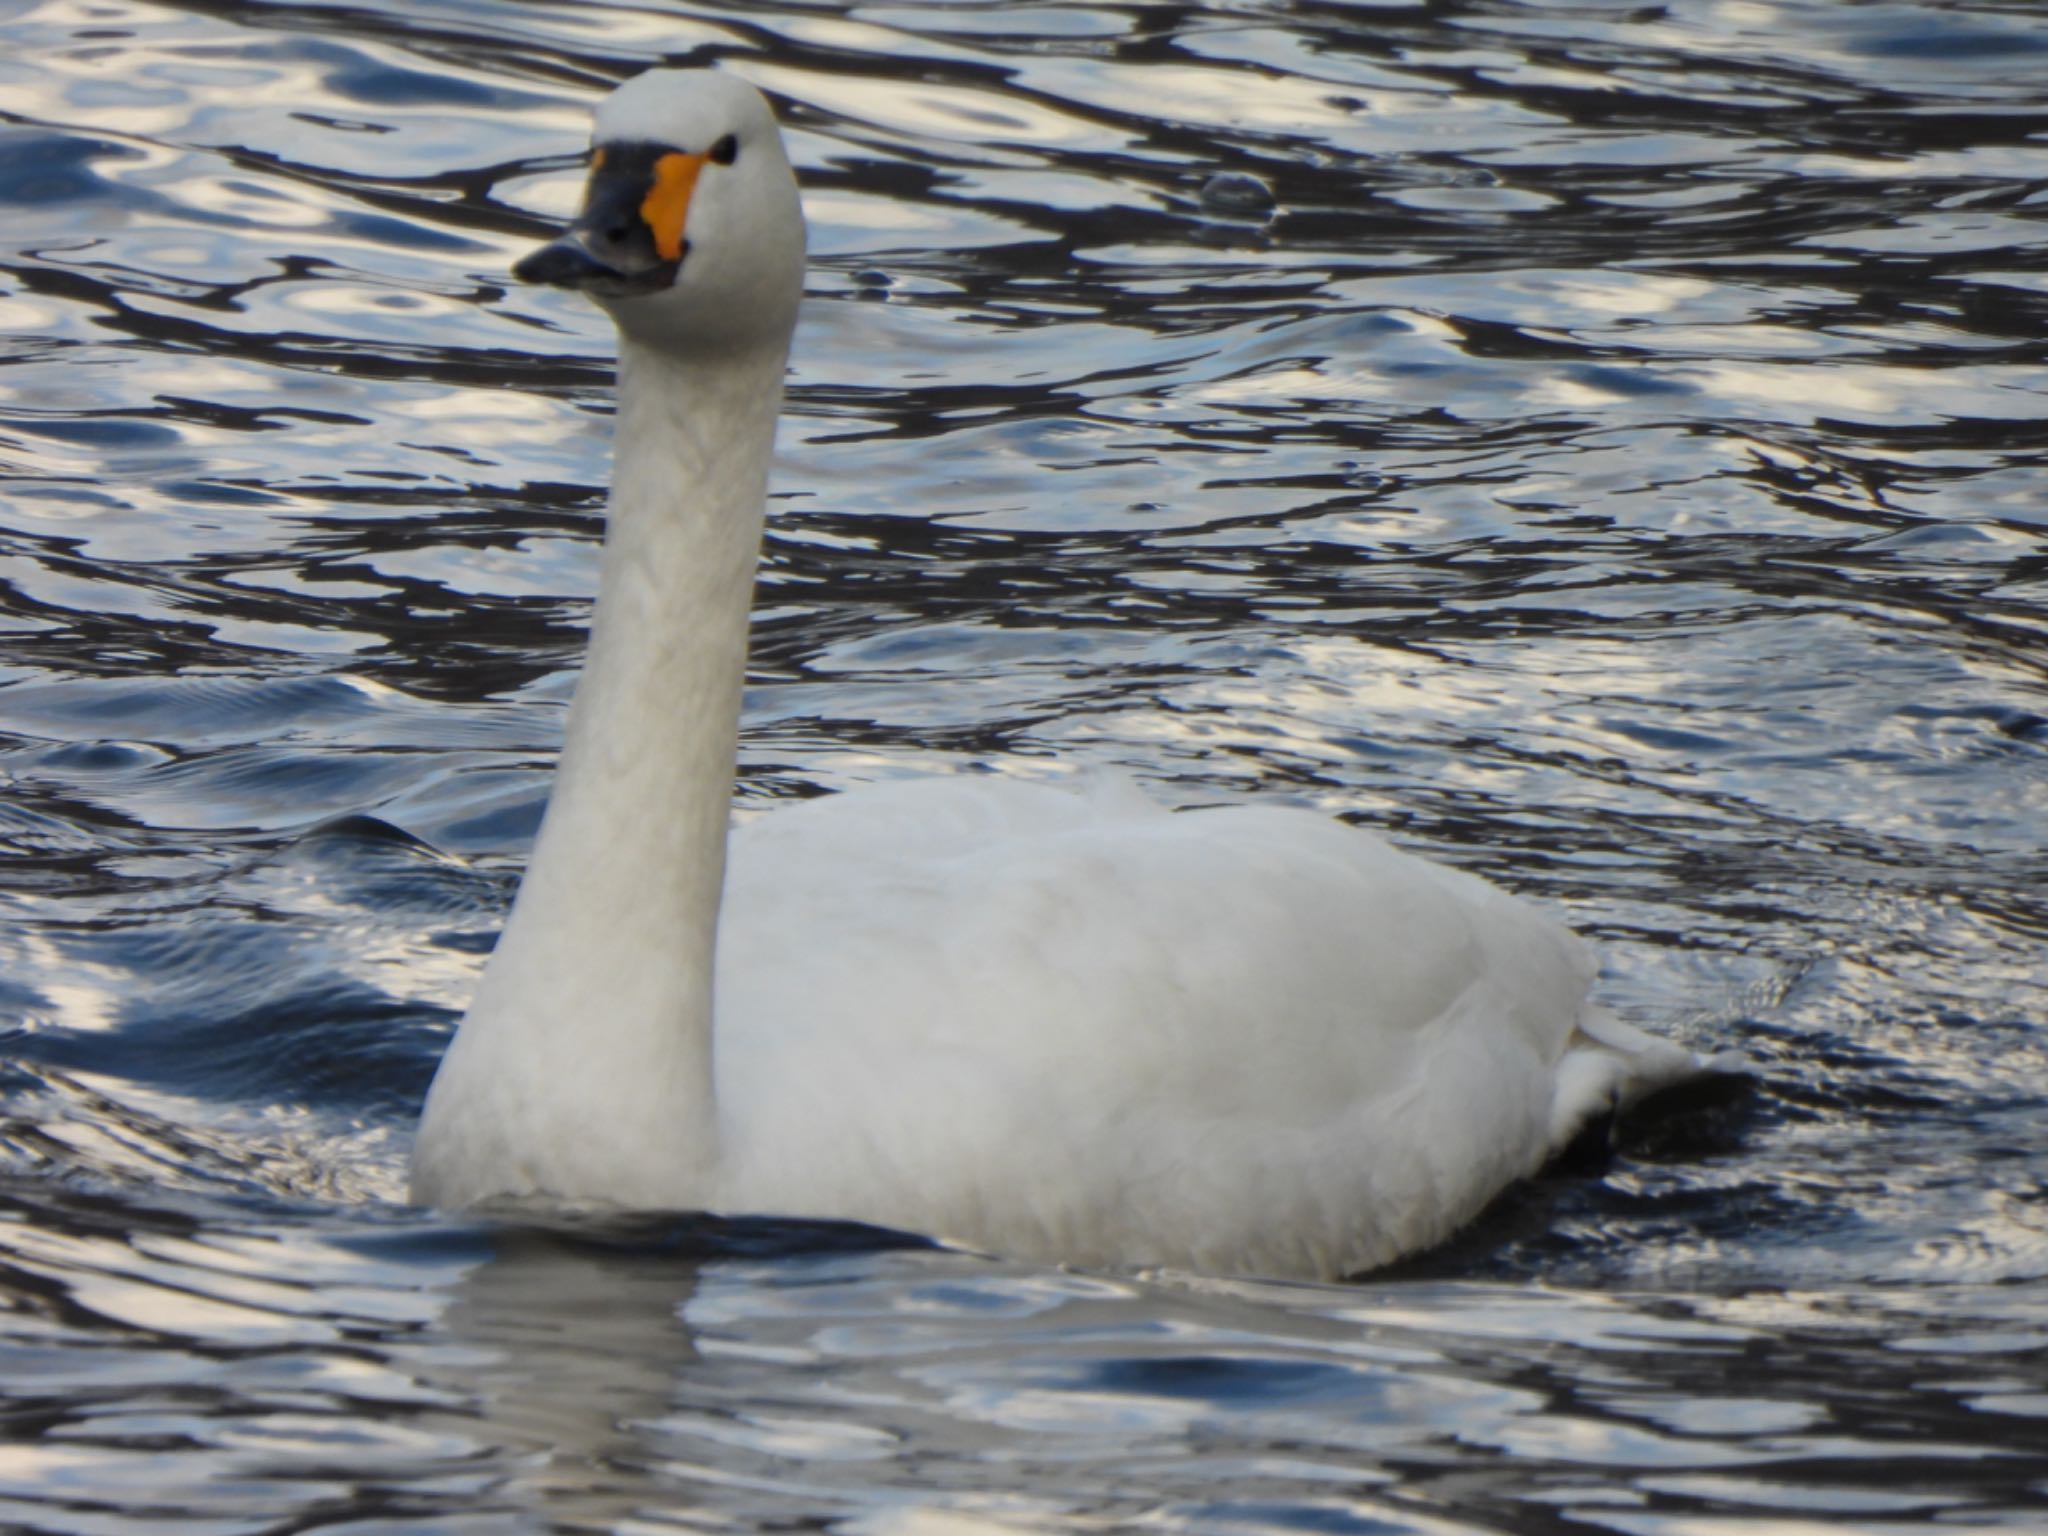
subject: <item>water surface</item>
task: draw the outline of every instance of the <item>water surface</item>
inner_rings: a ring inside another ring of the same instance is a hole
[[[2048,25],[2019,3],[759,6],[51,3],[0,10],[0,1298],[0,1523],[35,1531],[686,1529],[1696,1532],[2042,1528],[2048,1514],[2048,1174],[2044,826],[2048,156],[2037,107]],[[589,105],[616,79],[659,59],[730,63],[776,97],[804,180],[815,256],[783,437],[742,750],[741,812],[898,773],[1132,771],[1171,801],[1310,804],[1557,906],[1602,944],[1605,997],[1633,1020],[1759,1063],[1752,1101],[1521,1188],[1445,1251],[1341,1288],[1054,1272],[824,1227],[688,1221],[601,1233],[505,1232],[401,1205],[411,1115],[501,919],[538,816],[589,607],[609,412],[609,334],[574,298],[511,287],[508,264],[573,205]]]

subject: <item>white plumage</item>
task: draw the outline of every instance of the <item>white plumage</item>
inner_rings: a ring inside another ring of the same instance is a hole
[[[834,1216],[886,1223],[1029,1258],[1293,1275],[1351,1273],[1441,1239],[1614,1104],[1701,1070],[1691,1053],[1607,1019],[1586,999],[1595,968],[1584,945],[1552,918],[1489,885],[1306,811],[1250,808],[1173,812],[1114,782],[1072,790],[978,776],[891,783],[770,812],[726,840],[747,625],[772,436],[802,276],[802,214],[772,116],[753,90],[723,75],[658,71],[628,82],[599,110],[591,198],[571,234],[520,265],[523,276],[587,290],[610,310],[621,332],[620,408],[604,564],[590,648],[550,806],[512,916],[428,1098],[414,1158],[415,1197],[444,1205],[507,1202]]]

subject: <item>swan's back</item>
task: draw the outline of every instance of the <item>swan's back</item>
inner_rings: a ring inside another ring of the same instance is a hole
[[[1293,809],[1169,812],[1126,790],[1091,793],[966,778],[873,788],[763,816],[733,839],[719,956],[715,1066],[726,1172],[720,1200],[733,1208],[829,1212],[919,1228],[1002,1251],[1090,1262],[1170,1262],[1221,1271],[1328,1273],[1365,1267],[1443,1237],[1549,1152],[1559,1068],[1571,1045],[1593,969],[1584,945],[1549,917],[1471,877],[1403,855],[1375,837]]]

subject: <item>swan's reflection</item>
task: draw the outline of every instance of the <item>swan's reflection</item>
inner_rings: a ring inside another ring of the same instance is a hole
[[[642,1425],[668,1411],[695,1351],[680,1315],[696,1284],[700,1254],[625,1241],[626,1234],[522,1227],[497,1230],[489,1259],[465,1276],[445,1314],[427,1376],[462,1416],[462,1434],[494,1465],[487,1503],[512,1512],[606,1527],[647,1505],[650,1493]]]
[[[483,1260],[462,1273],[430,1339],[413,1359],[417,1382],[439,1399],[435,1425],[485,1466],[470,1511],[543,1518],[551,1529],[610,1529],[628,1517],[675,1509],[690,1497],[676,1475],[672,1422],[702,1363],[686,1313],[707,1265],[768,1257],[874,1251],[919,1244],[870,1229],[822,1224],[687,1217],[663,1221],[494,1226],[474,1231],[486,1248]]]

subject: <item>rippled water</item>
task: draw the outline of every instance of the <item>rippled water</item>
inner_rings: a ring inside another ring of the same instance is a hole
[[[805,6],[52,4],[0,4],[0,1265],[0,1525],[36,1531],[675,1529],[1649,1532],[2048,1528],[2048,1046],[2044,1040],[2048,226],[2047,25],[2033,4],[1847,3]],[[457,1224],[399,1205],[410,1117],[503,911],[540,807],[591,589],[609,395],[607,329],[570,298],[509,288],[508,262],[572,203],[588,104],[614,79],[660,57],[734,60],[783,105],[815,234],[748,704],[741,808],[901,772],[1123,764],[1172,798],[1312,803],[1557,904],[1604,944],[1607,996],[1630,1016],[1759,1063],[1752,1101],[1520,1189],[1448,1250],[1343,1288],[1078,1275],[758,1220],[548,1235]]]

